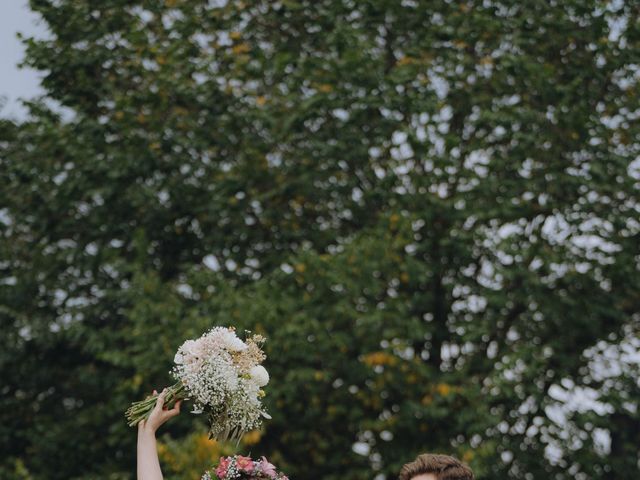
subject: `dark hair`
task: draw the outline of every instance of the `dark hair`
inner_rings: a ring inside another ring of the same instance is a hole
[[[470,468],[452,456],[437,454],[421,454],[413,461],[404,465],[400,471],[399,480],[410,480],[416,476],[423,474],[434,474],[438,480],[474,480],[474,474]]]

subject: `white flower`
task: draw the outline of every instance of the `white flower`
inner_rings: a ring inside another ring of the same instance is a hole
[[[174,358],[174,363],[179,364],[184,364],[187,359],[196,355],[197,347],[197,340],[187,340],[181,345],[176,354]]]
[[[175,355],[174,358],[174,363],[178,365],[180,365],[183,363],[184,357],[181,351],[179,350],[178,350]]]
[[[249,347],[239,338],[238,338],[236,334],[229,330],[226,330],[222,335],[222,339],[227,350],[231,352],[238,352],[246,350]]]
[[[252,380],[257,386],[262,387],[269,383],[269,375],[266,369],[260,365],[252,367],[249,373]]]

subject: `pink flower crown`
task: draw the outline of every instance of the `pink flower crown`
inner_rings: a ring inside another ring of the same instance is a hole
[[[235,455],[227,457],[221,457],[218,466],[212,471],[208,471],[202,476],[201,480],[247,480],[252,479],[285,480],[289,480],[287,476],[277,471],[275,466],[268,461],[264,456],[259,460],[253,460],[247,457]]]

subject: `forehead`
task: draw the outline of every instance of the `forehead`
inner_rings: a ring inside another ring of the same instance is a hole
[[[437,478],[434,474],[428,473],[424,474],[422,474],[412,477],[412,479],[410,480],[437,480]]]

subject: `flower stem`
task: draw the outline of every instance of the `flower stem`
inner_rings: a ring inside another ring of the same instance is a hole
[[[148,419],[157,402],[158,394],[155,394],[141,401],[133,402],[126,412],[125,415],[129,426],[136,426],[140,421]],[[181,382],[177,382],[177,383],[167,388],[167,393],[165,399],[164,405],[170,408],[179,400],[183,400],[189,398],[186,390],[184,386]]]

